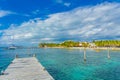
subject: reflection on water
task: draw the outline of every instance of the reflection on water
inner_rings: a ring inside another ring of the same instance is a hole
[[[97,52],[100,52],[102,50],[98,49],[93,49]]]
[[[37,56],[37,58],[48,71],[55,79],[56,80],[120,80],[120,75],[119,77],[120,71],[120,52],[118,51],[110,51],[110,55],[111,57],[109,60],[107,56],[108,55],[108,51],[107,50],[103,50],[99,52],[97,52],[93,50],[86,50],[86,55],[87,61],[84,62],[84,52],[83,50],[75,49],[60,49],[45,48],[41,49],[22,49],[10,50],[6,50],[0,49],[0,70],[3,69],[5,69],[8,65],[14,58],[17,53],[20,57],[26,57],[31,54],[36,54]],[[3,66],[5,67],[2,67]]]

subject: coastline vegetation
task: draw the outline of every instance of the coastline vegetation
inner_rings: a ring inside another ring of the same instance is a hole
[[[61,43],[41,43],[40,42],[39,47],[59,47],[57,48],[62,47],[120,47],[120,40],[95,40],[91,42],[79,42],[70,40],[66,40],[68,41],[65,41]]]
[[[74,42],[76,41],[67,40],[69,41],[65,41],[61,43],[41,43],[40,42],[39,47],[79,47],[79,42]]]
[[[101,40],[97,41],[93,41],[94,44],[98,47],[120,47],[120,40]]]

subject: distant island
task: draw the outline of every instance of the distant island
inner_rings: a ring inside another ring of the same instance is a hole
[[[104,47],[110,47],[119,48],[120,46],[120,40],[95,40],[91,42],[79,42],[70,40],[66,40],[68,41],[65,41],[61,43],[40,43],[39,46],[40,48],[53,47],[59,48],[70,47],[82,47],[91,48]]]

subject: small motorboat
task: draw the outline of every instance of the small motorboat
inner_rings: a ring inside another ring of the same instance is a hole
[[[13,45],[7,48],[10,50],[15,50],[17,47]]]

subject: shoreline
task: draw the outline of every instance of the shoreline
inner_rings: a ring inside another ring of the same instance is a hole
[[[114,47],[97,47],[93,48],[87,47],[86,48],[82,47],[42,47],[45,48],[55,48],[60,49],[58,48],[64,49],[62,48],[73,49],[86,49],[99,50],[109,50],[107,49],[112,50],[120,50],[120,48]]]
[[[88,48],[80,47],[73,47],[70,49],[87,49],[100,50],[109,50],[107,49],[112,50],[120,50],[120,48],[112,47],[100,47],[92,48],[86,47]]]

